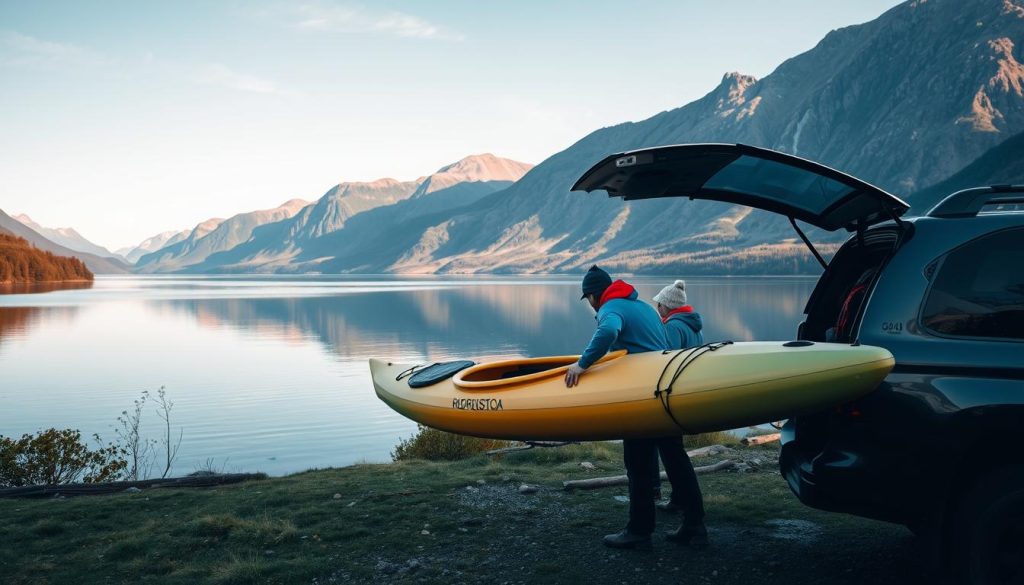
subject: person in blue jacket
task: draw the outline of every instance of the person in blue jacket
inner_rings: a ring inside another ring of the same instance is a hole
[[[683,513],[683,524],[676,530],[665,535],[668,540],[698,548],[702,548],[708,545],[707,532],[703,522],[704,516],[703,500],[698,481],[691,462],[684,448],[682,434],[656,439],[656,445],[672,487],[672,493],[669,501],[657,504],[658,509]],[[704,345],[702,317],[687,302],[684,280],[676,280],[673,284],[665,287],[651,299],[656,303],[656,309],[663,321],[670,348],[676,350]],[[658,474],[658,466],[655,460],[654,474]]]
[[[577,363],[570,367],[565,376],[566,387],[573,388],[595,362],[610,351],[624,349],[631,353],[668,350],[669,346],[662,322],[654,308],[640,300],[634,287],[621,280],[612,281],[609,274],[595,265],[585,275],[582,284],[582,294],[596,312],[597,328]],[[604,545],[615,548],[649,548],[655,524],[654,482],[651,468],[657,466],[657,438],[623,439],[624,461],[629,481],[629,520],[624,530],[604,537]]]

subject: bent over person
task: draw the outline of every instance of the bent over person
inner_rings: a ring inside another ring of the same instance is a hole
[[[597,313],[597,329],[577,363],[571,366],[565,376],[566,387],[575,387],[592,365],[609,351],[624,349],[629,353],[667,350],[668,344],[661,320],[652,307],[639,299],[636,290],[630,285],[621,280],[612,281],[609,274],[595,265],[585,275],[582,284],[583,296]],[[603,544],[616,548],[649,547],[655,524],[655,503],[652,497],[654,486],[651,467],[657,465],[656,439],[643,438],[623,440],[624,461],[629,482],[629,522],[622,531],[604,537]]]
[[[656,505],[661,510],[683,513],[683,523],[678,529],[665,535],[668,540],[698,548],[702,548],[708,545],[707,532],[703,522],[704,514],[703,500],[698,481],[691,462],[684,448],[682,434],[656,439],[656,445],[672,488],[670,501]],[[684,280],[676,280],[673,284],[665,287],[652,299],[664,324],[670,348],[676,350],[699,346],[704,343],[702,318],[687,302]],[[657,460],[653,472],[658,473]]]

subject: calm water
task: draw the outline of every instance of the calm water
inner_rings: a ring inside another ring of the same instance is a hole
[[[529,356],[579,353],[594,327],[593,313],[579,297],[577,278],[400,279],[384,277],[242,277],[235,278],[99,277],[92,288],[25,294],[0,294],[0,435],[15,436],[50,427],[72,427],[113,440],[115,419],[143,391],[165,386],[174,405],[172,422],[185,432],[174,473],[186,473],[211,463],[230,471],[262,471],[279,474],[364,461],[385,461],[396,441],[411,434],[416,425],[385,407],[374,395],[366,361],[372,355],[413,363],[458,358]],[[688,279],[689,300],[704,315],[707,340],[792,339],[814,280],[798,278]],[[666,283],[665,279],[631,278],[647,300]],[[143,431],[156,439],[161,422],[150,408],[144,416]]]

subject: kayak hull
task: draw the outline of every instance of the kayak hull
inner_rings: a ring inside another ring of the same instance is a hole
[[[861,397],[877,387],[893,367],[894,359],[888,351],[878,347],[829,344],[789,347],[780,342],[744,342],[723,346],[713,351],[688,350],[632,354],[596,364],[581,376],[579,386],[566,389],[559,367],[546,376],[531,373],[522,383],[515,378],[495,380],[492,387],[478,382],[483,374],[477,373],[475,383],[449,379],[425,388],[410,388],[405,378],[397,379],[411,366],[374,359],[369,363],[377,395],[395,411],[426,426],[466,435],[511,440],[600,440],[665,436],[724,430],[784,419],[828,408]],[[507,371],[509,362],[493,363],[496,370]],[[655,390],[671,388],[671,392],[655,396]],[[532,360],[516,361],[528,365]]]

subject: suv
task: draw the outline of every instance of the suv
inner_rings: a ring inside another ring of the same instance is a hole
[[[680,196],[736,203],[784,214],[825,270],[806,304],[798,338],[815,342],[863,343],[887,348],[897,358],[894,370],[876,390],[861,399],[826,412],[796,414],[782,427],[781,471],[793,492],[807,506],[905,524],[928,544],[933,560],[943,559],[945,573],[962,583],[1024,583],[1024,452],[1015,444],[1024,428],[1024,212],[1024,187],[999,186],[970,189],[952,194],[922,217],[901,220],[909,205],[874,186],[814,162],[773,151],[735,144],[702,144],[652,148],[613,155],[594,166],[574,185],[573,190],[601,190],[628,199]],[[796,223],[798,219],[829,231],[844,229],[854,233],[827,264]]]

